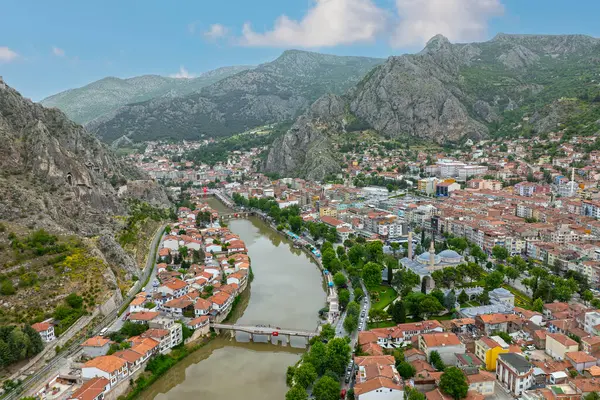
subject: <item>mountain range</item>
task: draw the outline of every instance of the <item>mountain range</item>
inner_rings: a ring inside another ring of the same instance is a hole
[[[88,124],[88,128],[103,140],[110,143],[124,136],[133,141],[151,140],[160,138],[193,139],[231,135],[260,125],[293,120],[320,96],[328,92],[343,93],[358,82],[371,68],[385,60],[361,57],[343,57],[293,50],[289,50],[273,61],[227,77],[187,95],[167,99],[156,98],[143,102],[123,106],[107,118],[102,117]]]
[[[272,147],[264,165],[265,172],[306,177],[319,180],[329,174],[340,172],[340,164],[332,147],[332,140],[356,126],[372,129],[389,138],[414,138],[444,144],[459,144],[468,138],[478,139],[492,136],[511,135],[516,136],[543,133],[557,128],[558,124],[576,116],[594,118],[586,113],[589,107],[597,107],[600,91],[597,78],[600,74],[600,39],[581,35],[515,35],[499,34],[487,43],[453,44],[441,35],[434,36],[420,53],[391,57],[384,63],[374,68],[354,87],[342,96],[327,95],[316,101]],[[561,98],[575,98],[575,107],[569,106],[567,110]],[[522,123],[523,116],[528,116],[527,123]]]
[[[80,88],[68,90],[46,98],[42,100],[41,104],[47,107],[55,107],[60,109],[72,120],[81,124],[86,124],[98,118],[114,112],[120,107],[127,104],[141,102],[155,98],[171,98],[188,94],[239,72],[253,68],[249,66],[233,66],[219,68],[202,74],[195,78],[176,78],[153,75],[146,75],[125,79],[113,77],[108,77],[89,84]]]
[[[343,57],[289,49],[274,61],[232,74],[186,94],[158,95],[145,101],[123,105],[88,122],[87,127],[103,141],[110,143],[123,139],[140,141],[164,138],[185,139],[226,136],[261,125],[279,122],[295,122],[286,134],[277,139],[263,165],[265,171],[317,179],[340,170],[332,142],[337,135],[357,129],[370,129],[389,138],[413,138],[445,144],[461,144],[468,138],[477,139],[493,136],[517,136],[548,132],[567,120],[592,118],[595,114],[586,114],[587,102],[595,109],[600,94],[596,80],[600,70],[600,40],[586,35],[521,35],[499,34],[487,42],[454,44],[442,35],[434,36],[419,53],[390,57],[386,60],[360,57]],[[580,99],[566,107],[561,98]],[[58,108],[77,107],[68,101]],[[524,116],[528,116],[527,123],[521,123]],[[143,96],[154,96],[147,90]]]

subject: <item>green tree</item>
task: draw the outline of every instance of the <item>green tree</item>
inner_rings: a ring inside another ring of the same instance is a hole
[[[439,387],[441,391],[450,396],[455,400],[459,400],[466,397],[469,387],[466,377],[460,369],[456,367],[448,367],[442,375],[440,379]]]
[[[381,241],[377,240],[376,241],[372,241],[368,243],[367,242],[366,248],[367,254],[367,258],[369,261],[378,262],[382,260],[383,256],[383,244]]]
[[[582,298],[588,305],[594,297],[592,292],[590,291],[592,290],[585,290],[582,294]]]
[[[599,392],[591,392],[589,393],[583,397],[583,400],[600,400],[600,394],[597,393]]]
[[[542,313],[543,311],[544,303],[541,298],[538,298],[534,300],[532,304],[532,310],[535,311]]]
[[[354,332],[358,327],[358,319],[356,316],[352,315],[347,315],[345,319],[344,318],[343,326],[346,331],[350,334]]]
[[[15,361],[16,361],[13,356],[9,346],[4,340],[0,339],[0,366],[6,367],[7,366],[11,364]]]
[[[435,350],[430,352],[429,360],[430,364],[434,366],[438,371],[444,371],[446,367],[445,364],[441,358],[440,354],[436,351]]]
[[[358,287],[354,289],[354,295],[356,300],[358,300],[362,299],[363,296],[364,298],[364,293],[362,289],[359,287]]]
[[[434,315],[444,310],[444,308],[440,302],[435,297],[431,296],[426,296],[423,300],[421,304],[421,310],[423,313],[425,318],[430,315]]]
[[[351,263],[356,266],[361,265],[362,265],[363,261],[366,256],[366,249],[361,245],[354,245],[348,252],[348,257]]]
[[[288,220],[291,229],[294,233],[298,233],[301,231],[303,222],[302,218],[299,216],[291,216]]]
[[[294,380],[296,385],[298,385],[303,388],[307,388],[314,383],[317,377],[317,373],[315,367],[311,363],[307,362],[303,362],[300,366],[296,368],[294,375]]]
[[[340,376],[344,374],[347,365],[350,359],[351,350],[346,338],[333,338],[328,342],[327,347],[327,368],[331,370]]]
[[[409,386],[405,386],[405,399],[408,400],[426,400],[425,395],[421,393],[417,390]]]
[[[29,337],[30,345],[27,352],[27,357],[31,357],[37,354],[43,350],[44,344],[41,337],[39,333],[30,326],[26,324],[23,329],[23,332]]]
[[[389,313],[396,324],[405,323],[406,321],[406,312],[405,307],[403,301],[399,300],[390,305],[389,309]]]
[[[508,250],[504,247],[496,245],[492,249],[492,254],[495,259],[499,261],[503,261],[507,259],[509,255]]]
[[[445,300],[445,297],[442,291],[438,289],[435,289],[429,293],[432,296],[437,299],[440,304],[443,304]]]
[[[487,290],[492,290],[497,288],[501,286],[504,280],[504,274],[498,271],[494,271],[486,276],[485,281],[485,285]]]
[[[337,272],[333,277],[333,281],[336,286],[339,287],[346,284],[346,279],[345,275],[341,272]]]
[[[509,280],[509,281],[514,282],[514,280],[518,278],[520,275],[519,271],[516,268],[512,267],[509,266],[504,269],[504,273]]]
[[[338,298],[340,305],[340,307],[345,309],[348,304],[350,300],[350,293],[348,289],[340,289],[338,292]]]
[[[285,400],[308,400],[308,395],[306,389],[298,385],[294,385],[286,394]]]
[[[369,262],[363,267],[362,274],[362,278],[364,283],[367,288],[371,289],[375,288],[381,284],[382,280],[382,270],[380,265],[373,262]]]
[[[332,378],[328,376],[324,376],[317,381],[313,387],[312,393],[314,394],[316,400],[338,400],[340,396],[340,389],[339,382]]]
[[[392,286],[398,289],[399,292],[403,297],[407,295],[412,292],[413,288],[421,283],[421,280],[419,276],[411,270],[404,268],[400,268],[394,272],[394,275],[392,281]]]
[[[469,301],[469,297],[466,293],[465,290],[462,290],[459,295],[458,297],[458,301],[460,304],[464,304],[468,302]]]
[[[449,310],[450,310],[454,309],[457,299],[454,290],[450,290],[445,297],[443,305]]]
[[[65,298],[65,302],[71,307],[75,309],[80,309],[83,305],[83,298],[75,293],[71,293]]]
[[[335,337],[335,328],[330,324],[328,323],[321,326],[321,331],[320,335],[321,337],[329,340]]]
[[[405,379],[409,379],[415,375],[416,373],[416,369],[410,364],[408,362],[402,361],[397,367],[398,373]]]
[[[310,363],[314,366],[316,370],[318,375],[322,375],[325,371],[327,366],[327,346],[320,341],[316,341],[310,348],[310,351],[307,353],[305,361]]]

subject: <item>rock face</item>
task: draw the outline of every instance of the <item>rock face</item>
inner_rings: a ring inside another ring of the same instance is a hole
[[[114,215],[127,214],[124,205],[110,181],[144,181],[147,188],[142,194],[156,204],[168,205],[168,199],[160,188],[148,180],[141,171],[118,160],[109,149],[83,128],[67,119],[63,113],[56,109],[49,109],[25,99],[0,79],[0,185],[4,188],[0,193],[0,219],[11,220],[17,218],[30,220],[35,225],[52,229],[74,232],[84,235],[95,235],[107,228],[115,229]]]
[[[325,95],[316,101],[306,113],[300,117],[284,136],[277,139],[268,155],[265,165],[265,170],[286,175],[295,175],[314,180],[321,180],[326,176],[340,171],[340,166],[331,150],[331,146],[329,142],[329,134],[343,128],[344,124],[343,118],[345,102],[341,97],[334,95]]]
[[[124,135],[135,141],[150,140],[159,138],[198,139],[202,137],[227,135],[265,124],[292,120],[308,108],[312,102],[328,92],[341,94],[354,85],[374,66],[380,64],[384,60],[361,57],[341,57],[301,51],[291,50],[285,52],[276,60],[226,78],[189,95],[170,99],[158,98],[145,102],[125,106],[106,118],[101,118],[88,126],[105,142],[112,142]]]
[[[105,118],[115,112],[118,108],[127,104],[145,101],[155,98],[162,98],[166,99],[186,95],[239,72],[253,68],[249,66],[234,66],[221,68],[207,72],[193,79],[181,79],[165,77],[154,75],[147,75],[125,79],[110,77],[105,78],[80,88],[68,90],[49,97],[40,101],[45,107],[57,107],[62,111],[72,120],[78,123],[87,124],[99,118]]]
[[[378,132],[388,137],[414,137],[439,143],[459,142],[467,138],[478,139],[488,135],[490,126],[502,123],[504,111],[517,111],[521,106],[540,102],[540,97],[547,100],[548,104],[564,95],[573,96],[565,88],[582,84],[576,73],[586,74],[590,68],[595,69],[600,58],[600,39],[579,35],[546,36],[542,35],[512,35],[500,34],[487,43],[453,44],[441,35],[434,36],[419,54],[391,57],[384,63],[374,68],[354,87],[347,92],[343,99],[344,105],[336,106],[363,121]],[[311,111],[301,116],[287,134],[274,143],[265,164],[265,171],[290,175],[323,177],[323,165],[327,166],[327,171],[335,171],[334,162],[335,156],[327,146],[327,138],[344,131],[338,113],[330,117],[316,113],[313,106]],[[549,117],[536,116],[538,129],[555,129],[557,121],[550,106]],[[317,163],[313,161],[312,151],[318,156]],[[568,67],[569,74],[561,73]]]

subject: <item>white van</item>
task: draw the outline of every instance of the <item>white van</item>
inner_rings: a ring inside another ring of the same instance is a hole
[[[103,328],[100,332],[100,336],[105,336],[108,331],[108,327]]]

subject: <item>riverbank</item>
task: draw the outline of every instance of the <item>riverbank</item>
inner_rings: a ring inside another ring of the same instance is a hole
[[[277,231],[257,217],[251,217],[247,219],[229,221],[229,228],[246,243],[255,276],[250,290],[246,290],[240,299],[229,321],[248,324],[271,324],[292,328],[314,329],[318,324],[317,313],[325,301],[325,296],[321,286],[323,276],[318,265],[312,257],[308,257]],[[191,395],[211,398],[222,394],[223,388],[227,388],[229,397],[243,397],[248,400],[263,399],[266,392],[276,398],[283,398],[287,389],[285,382],[285,371],[287,367],[296,364],[306,347],[274,346],[256,342],[245,342],[248,338],[243,334],[237,334],[237,340],[226,337],[217,336],[173,365],[135,397],[142,399],[177,399]],[[214,208],[223,213],[228,210],[218,209],[223,204],[215,204]],[[216,200],[210,198],[212,205]]]

